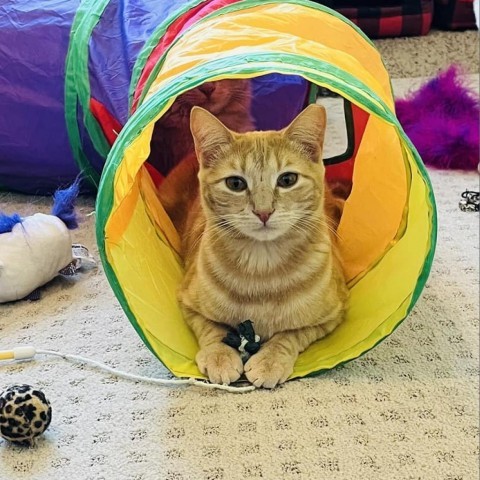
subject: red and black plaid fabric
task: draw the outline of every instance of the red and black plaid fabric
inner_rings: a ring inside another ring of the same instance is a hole
[[[348,18],[365,32],[371,38],[426,35],[430,30],[433,14],[433,0],[382,0],[381,2],[373,0],[326,0],[317,2],[334,9]]]
[[[473,0],[435,0],[434,18],[433,21],[434,25],[439,28],[451,30],[457,30],[476,29],[475,17],[473,7]]]

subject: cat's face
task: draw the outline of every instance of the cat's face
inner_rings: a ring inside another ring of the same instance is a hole
[[[288,235],[298,235],[314,227],[312,220],[323,206],[324,168],[321,158],[326,119],[323,107],[314,105],[307,108],[282,132],[255,132],[235,135],[214,117],[203,110],[197,108],[192,111],[191,126],[200,163],[200,181],[203,205],[208,219],[228,234],[250,238],[259,241],[270,241]]]
[[[244,79],[224,79],[219,81],[207,82],[200,86],[186,92],[179,96],[164,117],[162,121],[164,125],[173,127],[183,123],[189,123],[190,115],[191,111],[194,106],[199,106],[213,114],[217,115],[225,110],[232,102],[244,107],[248,110],[250,106],[251,92],[250,80]]]

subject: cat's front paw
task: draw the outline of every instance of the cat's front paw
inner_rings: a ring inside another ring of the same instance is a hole
[[[251,357],[245,365],[245,374],[250,383],[257,387],[272,388],[281,383],[284,383],[293,371],[294,364],[296,359],[290,356],[276,352],[273,348],[264,347],[256,354]]]
[[[197,365],[200,371],[209,378],[210,382],[220,384],[229,384],[239,379],[243,372],[243,363],[238,352],[232,348],[222,343],[217,343],[201,349],[196,356]]]

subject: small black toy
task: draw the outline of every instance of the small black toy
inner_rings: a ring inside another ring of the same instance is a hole
[[[34,446],[36,437],[40,435],[47,429],[51,422],[52,416],[52,410],[49,402],[41,391],[29,385],[14,385],[9,387],[0,394],[0,435],[5,439],[18,445],[27,446]]]
[[[479,211],[480,201],[480,196],[479,192],[467,190],[461,194],[462,199],[459,203],[459,208],[463,211],[475,211],[473,212]]]
[[[239,351],[243,362],[245,363],[250,356],[258,352],[260,348],[260,337],[256,335],[253,326],[253,322],[250,320],[246,320],[238,325],[237,330],[231,329],[223,340],[224,343]]]

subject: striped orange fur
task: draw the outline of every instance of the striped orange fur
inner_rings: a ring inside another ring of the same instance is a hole
[[[289,378],[299,353],[337,327],[344,318],[348,294],[336,245],[336,229],[343,204],[333,197],[325,183],[322,150],[326,121],[325,108],[311,104],[283,131],[234,133],[208,112],[196,106],[191,112],[191,129],[195,141],[196,155],[188,157],[173,170],[159,190],[160,198],[181,236],[185,275],[178,294],[179,300],[187,321],[198,339],[200,349],[196,359],[199,368],[212,382],[231,383],[244,374],[253,385],[271,388]],[[259,352],[251,357],[244,366],[237,351],[221,342],[229,326],[235,326],[247,319],[251,320],[263,343]]]

